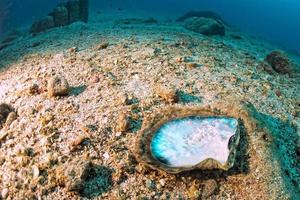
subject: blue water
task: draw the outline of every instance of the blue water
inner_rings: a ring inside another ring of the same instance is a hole
[[[143,0],[91,0],[91,11],[97,11],[121,8],[131,12],[140,11],[148,11],[153,13],[153,17],[162,16],[167,18],[174,19],[189,10],[209,10],[214,11],[221,15],[227,22],[239,28],[244,32],[256,36],[261,37],[267,40],[282,46],[285,50],[296,50],[300,52],[300,0],[188,0],[153,0],[149,1]],[[49,12],[57,3],[65,1],[63,0],[0,0],[0,36],[11,29],[15,29],[21,26],[27,26],[37,19]]]

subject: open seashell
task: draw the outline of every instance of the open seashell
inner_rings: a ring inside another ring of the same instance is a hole
[[[234,165],[236,150],[240,139],[239,120],[232,116],[228,116],[219,112],[213,111],[206,108],[192,107],[171,107],[151,117],[144,123],[136,144],[136,149],[137,159],[141,162],[155,169],[162,170],[171,173],[176,173],[196,169],[210,170],[208,169],[218,169],[227,170]]]

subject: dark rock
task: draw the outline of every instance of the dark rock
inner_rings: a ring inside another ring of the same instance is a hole
[[[80,20],[80,16],[79,11],[80,11],[79,4],[79,0],[71,0],[67,2],[67,7],[69,15],[69,23],[72,23]]]
[[[184,25],[185,28],[192,31],[206,35],[221,35],[221,36],[225,35],[225,29],[224,25],[220,22],[210,18],[198,17],[195,17],[185,20]]]
[[[49,15],[42,19],[32,24],[30,31],[30,32],[34,34],[45,31],[51,28],[56,27],[64,26],[72,23],[78,21],[88,22],[89,8],[89,0],[70,0],[65,3],[60,4],[56,6],[56,7]],[[6,46],[1,47],[5,49]]]
[[[283,52],[279,51],[274,51],[272,52],[266,56],[265,61],[270,64],[273,69],[278,73],[283,74],[287,74],[291,73],[292,69],[291,68],[291,62],[289,59]]]
[[[53,11],[51,14],[52,15],[54,19],[54,23],[56,27],[60,26],[64,26],[68,24],[69,22],[69,16],[67,8],[64,6],[57,6]]]
[[[88,22],[89,12],[89,0],[79,0],[79,16],[80,20],[87,23]]]
[[[187,19],[195,17],[200,17],[209,18],[219,21],[224,22],[222,23],[226,24],[222,18],[217,14],[213,12],[209,11],[192,11],[188,12],[182,16],[177,19],[176,21],[178,22],[182,22],[186,20]]]
[[[13,112],[13,108],[10,105],[3,103],[1,104],[0,105],[0,128],[2,128],[8,117],[11,112]]]
[[[47,16],[38,21],[32,24],[30,31],[32,33],[37,33],[45,31],[54,27],[54,21],[53,16]]]

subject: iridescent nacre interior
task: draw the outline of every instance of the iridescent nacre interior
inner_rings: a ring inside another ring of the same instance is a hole
[[[237,131],[238,126],[238,122],[236,119],[227,117],[208,117],[192,116],[194,117],[189,117],[173,120],[166,123],[161,126],[154,135],[151,141],[151,152],[154,158],[160,162],[170,167],[192,167],[209,158],[211,158],[223,164],[227,162],[229,154],[230,154],[229,145],[230,138],[234,136]]]

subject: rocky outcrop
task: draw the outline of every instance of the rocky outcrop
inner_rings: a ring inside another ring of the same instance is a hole
[[[79,10],[80,10],[79,5],[79,0],[71,0],[67,2],[67,6],[69,13],[69,23],[72,23],[80,20],[79,15],[80,17]]]
[[[57,5],[56,8],[45,17],[32,24],[32,26],[30,30],[31,33],[37,33],[45,31],[54,27],[58,27],[67,25],[77,21],[81,21],[86,22],[88,21],[89,11],[89,0],[69,0],[68,2],[61,4]]]
[[[221,36],[225,35],[225,27],[222,22],[216,20],[211,18],[197,17],[193,17],[184,21],[184,27],[189,30],[206,35],[221,35]]]
[[[201,17],[213,19],[219,21],[220,21],[225,24],[224,20],[217,14],[213,12],[209,11],[190,11],[186,13],[183,16],[179,17],[176,21],[178,22],[182,22],[190,18],[197,17]]]
[[[79,19],[82,21],[87,23],[88,22],[89,10],[89,1],[87,0],[79,0]]]
[[[54,20],[53,16],[47,16],[38,21],[32,24],[30,31],[32,33],[37,33],[45,31],[54,27]]]
[[[69,24],[69,14],[68,10],[65,6],[61,5],[63,6],[57,6],[53,11],[51,15],[52,15],[54,19],[54,23],[56,27],[60,26],[64,26],[68,24]]]

